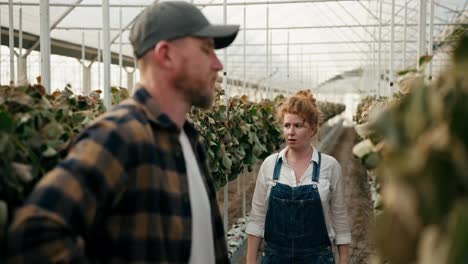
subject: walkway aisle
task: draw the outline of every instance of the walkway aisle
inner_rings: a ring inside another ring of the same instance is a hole
[[[370,229],[373,224],[372,202],[371,204],[369,185],[366,179],[365,170],[357,159],[352,156],[352,148],[358,141],[357,135],[352,127],[346,127],[335,145],[329,153],[336,158],[342,166],[345,179],[346,192],[345,195],[352,226],[352,239],[350,264],[367,263],[367,259],[374,250],[372,243],[371,231]]]

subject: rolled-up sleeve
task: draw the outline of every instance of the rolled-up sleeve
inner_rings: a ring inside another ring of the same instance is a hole
[[[351,232],[348,214],[345,199],[344,181],[343,180],[342,169],[339,163],[335,160],[332,168],[333,170],[331,200],[330,202],[331,220],[333,228],[336,234],[335,239],[335,243],[338,245],[351,243]]]
[[[260,168],[257,178],[256,184],[252,200],[252,207],[249,219],[249,222],[246,229],[246,233],[252,235],[259,237],[263,237],[264,233],[265,223],[265,219],[267,207],[267,200],[266,198],[267,194],[267,190],[266,181],[264,176],[266,168],[265,161]]]

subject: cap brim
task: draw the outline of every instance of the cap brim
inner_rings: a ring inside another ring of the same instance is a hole
[[[239,30],[239,25],[210,25],[195,33],[194,36],[203,37],[208,37],[214,39],[215,49],[219,49],[224,48],[228,46],[233,42],[236,37]]]

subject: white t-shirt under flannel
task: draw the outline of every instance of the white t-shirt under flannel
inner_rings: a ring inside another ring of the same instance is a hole
[[[192,220],[192,235],[191,254],[189,260],[189,264],[197,264],[201,263],[208,264],[215,264],[215,256],[211,216],[211,212],[209,200],[206,188],[203,181],[202,176],[193,151],[188,138],[183,129],[179,136],[179,140],[181,144],[186,165],[188,181]]]
[[[338,245],[351,243],[351,233],[348,215],[344,197],[344,186],[341,167],[337,160],[331,156],[321,153],[321,163],[318,187],[324,213],[328,233],[331,241]],[[264,237],[265,219],[268,206],[269,197],[273,182],[273,174],[278,154],[276,153],[266,158],[262,164],[258,175],[252,201],[252,208],[246,233],[260,237]],[[300,180],[299,184],[296,184],[296,179],[294,171],[288,164],[285,155],[288,148],[284,148],[279,154],[283,161],[281,170],[278,181],[282,183],[293,187],[312,184],[313,167],[312,160],[318,162],[318,152],[314,147],[311,163]]]

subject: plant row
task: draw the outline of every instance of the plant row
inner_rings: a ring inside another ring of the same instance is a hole
[[[468,72],[468,37],[466,33],[453,53],[452,64],[440,76],[437,80],[431,82],[426,80],[423,67],[418,71],[402,72],[404,93],[388,101],[383,110],[357,129],[365,139],[352,150],[376,177],[377,187],[381,197],[380,212],[377,216],[376,241],[378,256],[374,259],[376,263],[460,263],[465,263],[468,259],[468,173],[468,81],[466,73]],[[379,97],[372,102],[364,101],[363,105],[379,104]]]
[[[96,117],[106,111],[103,102],[100,98],[100,90],[94,91],[88,96],[75,95],[68,86],[49,95],[45,94],[45,89],[40,84],[21,87],[0,86],[0,203],[6,202],[10,214],[16,207],[20,206],[35,184],[48,171],[65,157],[75,137]],[[276,105],[284,98],[280,97],[273,101],[266,100],[255,103],[248,100],[246,96],[229,98],[227,105],[222,99],[222,91],[218,90],[215,103],[212,109],[208,111],[193,110],[188,116],[199,130],[206,143],[210,167],[218,189],[237,177],[244,170],[278,149],[283,142],[281,129],[277,124],[275,116]],[[332,104],[322,103],[325,118],[329,118],[343,111],[345,106]],[[127,89],[112,87],[112,103],[117,103],[129,97]],[[0,207],[0,223],[2,220],[2,212]]]

